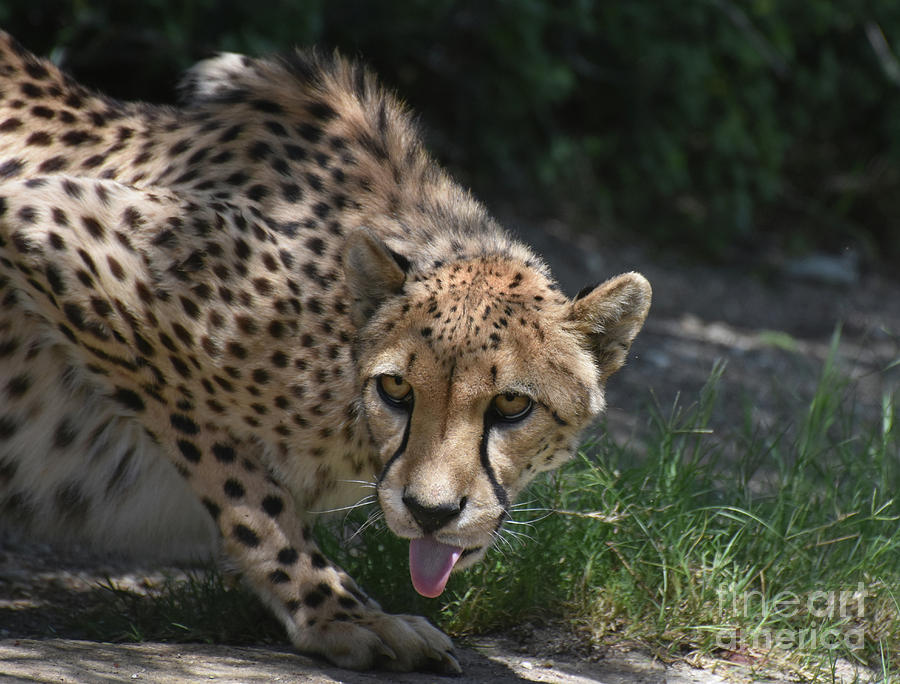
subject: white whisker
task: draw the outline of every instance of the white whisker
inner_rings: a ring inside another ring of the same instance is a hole
[[[352,484],[356,484],[364,486],[369,488],[373,488],[373,489],[377,487],[377,483],[369,481],[361,480],[338,480],[338,482]]]
[[[376,497],[373,495],[368,495],[354,504],[346,506],[323,510],[317,511],[311,510],[306,512],[312,514],[326,514],[344,511],[349,511],[375,503]]]
[[[518,542],[524,543],[526,541],[533,542],[536,540],[532,536],[522,532],[518,532],[510,529],[505,529],[503,532],[508,535],[509,535]]]
[[[536,499],[520,502],[514,504],[509,508],[513,509],[516,509],[536,503]]]
[[[493,540],[493,547],[497,553],[499,553],[502,557],[506,558],[508,553],[508,548],[511,548],[508,541],[502,537],[502,535],[497,532],[493,532],[491,535]],[[503,545],[500,544],[501,541]]]
[[[368,528],[374,525],[384,518],[384,512],[379,509],[370,513],[370,514],[366,520],[351,536],[347,542],[351,541],[361,534]]]
[[[523,521],[519,520],[508,519],[505,522],[513,524],[524,525],[532,525],[545,519],[551,516],[555,511],[551,511],[532,519]]]
[[[506,536],[504,533],[504,530],[500,530],[500,531],[496,533],[496,539],[500,542],[502,542],[509,551],[513,551],[514,547],[510,540]]]

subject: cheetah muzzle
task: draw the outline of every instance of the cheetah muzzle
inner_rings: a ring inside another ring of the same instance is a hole
[[[228,54],[196,65],[183,80],[178,108],[119,102],[89,91],[0,33],[0,406],[0,525],[4,532],[136,553],[202,555],[213,537],[283,624],[296,647],[348,668],[459,670],[449,639],[422,618],[387,614],[319,551],[309,529],[315,512],[353,505],[373,486],[388,527],[409,542],[410,575],[418,593],[440,596],[452,571],[475,564],[489,549],[517,496],[535,475],[570,459],[582,429],[604,409],[604,383],[621,365],[650,308],[650,286],[640,274],[623,274],[568,300],[539,258],[507,235],[475,200],[452,181],[427,155],[407,112],[358,64],[302,51],[269,61]]]

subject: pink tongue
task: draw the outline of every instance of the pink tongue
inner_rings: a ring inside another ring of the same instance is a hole
[[[452,569],[462,553],[462,548],[443,544],[430,537],[410,540],[409,557],[410,573],[413,585],[418,593],[429,598],[434,598],[440,595],[444,589]]]

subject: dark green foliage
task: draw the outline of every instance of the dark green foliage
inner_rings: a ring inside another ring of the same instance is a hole
[[[248,3],[241,0],[148,0],[144,2],[35,0],[0,5],[0,23],[35,51],[51,54],[81,78],[121,97],[170,100],[179,71],[217,49],[266,54],[299,45],[333,46],[367,61],[422,114],[435,152],[479,191],[518,197],[520,212],[575,207],[580,214],[713,255],[742,250],[766,237],[783,246],[839,248],[851,243],[900,255],[900,236],[891,226],[900,210],[900,71],[893,46],[900,46],[900,6],[894,0],[798,2],[703,0],[682,2],[575,0],[458,1],[450,0],[315,0]]]

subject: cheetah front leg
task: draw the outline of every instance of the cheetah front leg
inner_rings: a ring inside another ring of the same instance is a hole
[[[386,668],[404,671],[419,669],[460,672],[450,639],[421,617],[385,614],[377,603],[366,596],[347,573],[326,559],[312,538],[310,528],[296,511],[292,497],[268,473],[263,463],[253,453],[253,445],[213,441],[197,433],[176,440],[179,466],[187,470],[190,483],[218,525],[228,555],[235,560],[254,589],[283,622],[294,645],[303,652],[321,655],[339,666],[354,669]]]
[[[237,209],[223,206],[204,208],[166,192],[144,192],[113,182],[63,176],[52,176],[0,184],[0,282],[15,293],[3,300],[44,320],[46,343],[61,347],[91,380],[89,390],[100,394],[144,426],[216,520],[228,552],[254,589],[281,619],[297,649],[325,657],[339,666],[360,669],[382,666],[398,670],[425,668],[459,672],[449,639],[421,617],[389,615],[359,591],[351,577],[322,556],[295,507],[294,498],[270,474],[262,457],[261,437],[251,432],[236,438],[229,410],[210,394],[215,384],[230,386],[218,373],[213,340],[202,342],[200,303],[205,272],[203,233],[215,230],[218,242],[241,240],[241,227],[234,225]],[[175,230],[184,225],[200,226],[196,233]],[[241,403],[233,398],[230,407],[237,413]]]

